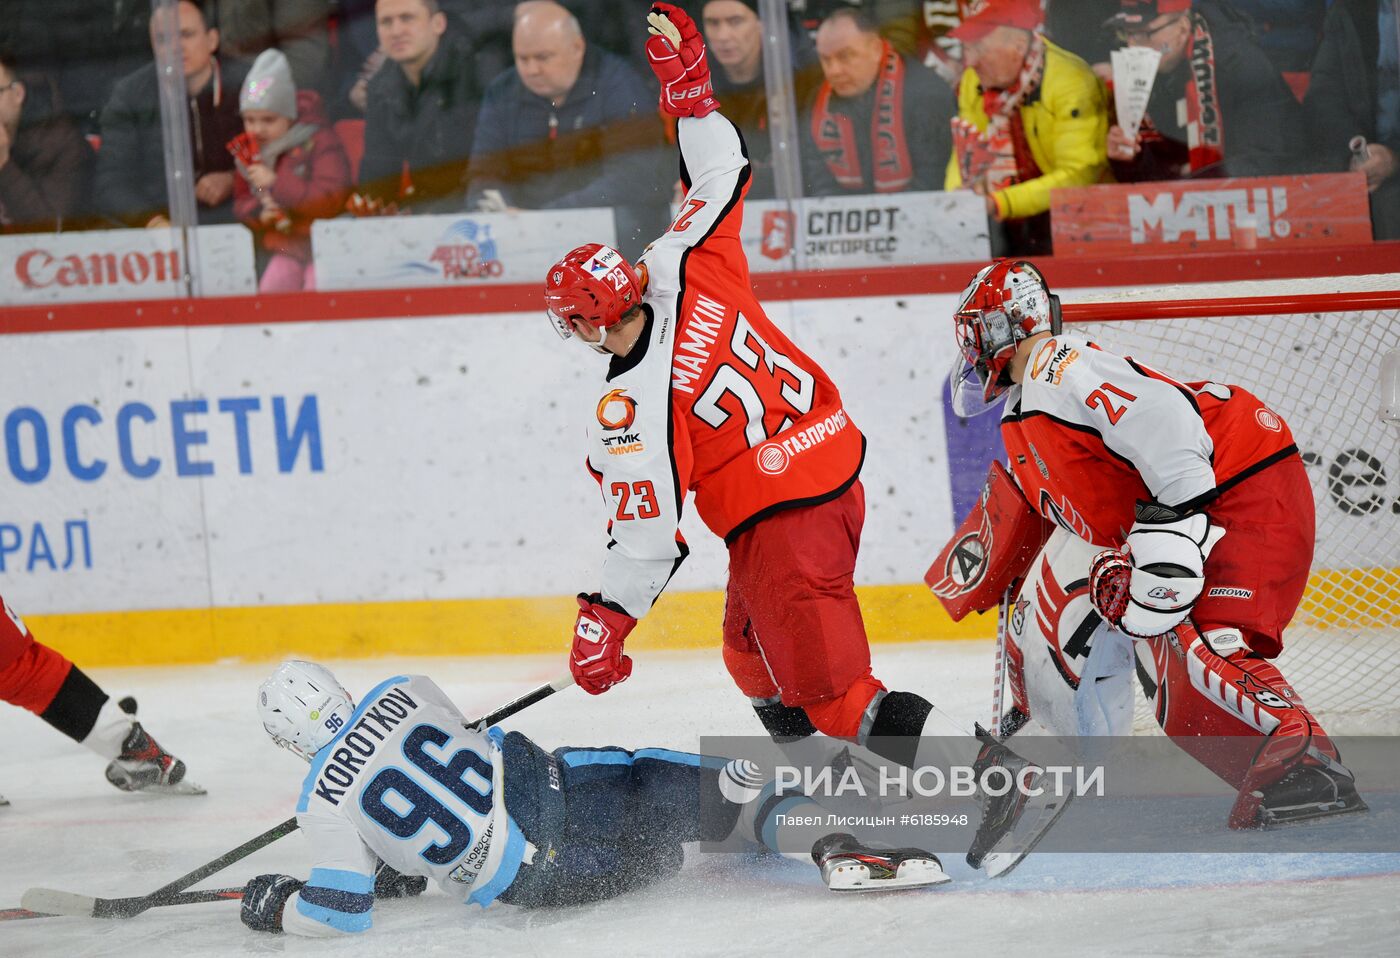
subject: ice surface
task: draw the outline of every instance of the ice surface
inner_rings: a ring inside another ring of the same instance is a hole
[[[953,884],[897,895],[838,898],[822,888],[814,867],[772,857],[696,854],[677,878],[600,905],[553,911],[465,907],[432,890],[420,899],[378,904],[373,931],[356,940],[314,941],[253,933],[238,923],[235,905],[220,903],[159,909],[123,923],[74,918],[0,922],[0,957],[42,956],[451,955],[496,956],[842,955],[907,949],[917,955],[1032,954],[1200,955],[1225,952],[1269,955],[1392,954],[1400,937],[1400,855],[1033,855],[1010,877],[992,882],[948,861]],[[199,667],[98,670],[93,675],[112,693],[138,695],[143,720],[163,744],[188,761],[191,777],[210,790],[203,798],[119,794],[102,779],[102,762],[17,708],[0,710],[0,789],[14,804],[0,810],[0,908],[16,906],[25,887],[40,885],[107,897],[147,893],[290,816],[305,766],[267,741],[254,715],[253,690],[273,665],[223,664]],[[569,689],[506,723],[545,744],[695,747],[700,735],[755,734],[757,723],[724,671],[717,651],[656,654],[637,642],[635,676],[600,699]],[[330,664],[353,693],[399,671],[429,673],[471,714],[482,713],[557,675],[561,658],[385,659]],[[986,642],[876,647],[876,671],[889,685],[923,692],[964,722],[986,719],[992,654]],[[203,887],[233,886],[260,872],[307,873],[305,842],[295,833],[203,883]]]

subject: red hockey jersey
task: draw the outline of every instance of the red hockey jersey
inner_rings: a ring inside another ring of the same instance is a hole
[[[750,172],[742,141],[732,122],[716,113],[678,121],[678,138],[687,193],[675,222],[641,257],[647,325],[630,354],[612,359],[590,428],[589,468],[599,480],[609,516],[611,541],[603,572],[602,595],[638,617],[648,610],[687,552],[677,530],[687,490],[694,490],[696,508],[709,529],[727,539],[774,511],[833,498],[854,482],[864,458],[864,438],[843,408],[840,394],[824,371],[770,322],[753,293],[739,233]]]
[[[1117,356],[1066,333],[1042,342],[1031,355],[1022,384],[1012,389],[1000,425],[1012,472],[1031,504],[1044,516],[1084,539],[1104,547],[1120,547],[1134,521],[1134,505],[1138,499],[1151,499],[1173,506],[1203,506],[1218,493],[1297,451],[1289,426],[1252,394],[1238,387],[1207,382],[1179,383],[1126,357]]]

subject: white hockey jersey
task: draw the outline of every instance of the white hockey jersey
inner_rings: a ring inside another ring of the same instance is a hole
[[[466,728],[466,719],[440,688],[425,676],[398,676],[385,680],[368,693],[337,736],[318,752],[305,781],[296,817],[313,850],[316,864],[305,886],[288,901],[282,917],[285,932],[324,937],[370,928],[376,856],[401,873],[430,877],[447,893],[485,907],[505,890],[534,851],[505,810],[501,734],[496,728],[484,733]]]
[[[1288,425],[1256,397],[1240,387],[1209,382],[1178,382],[1134,360],[1108,352],[1077,336],[1064,334],[1040,342],[1029,358],[1022,384],[1011,389],[1000,426],[1012,473],[1032,506],[1043,516],[1090,543],[1103,547],[1120,547],[1134,521],[1134,502],[1150,499],[1181,508],[1200,508],[1224,491],[1270,465],[1298,452]]]

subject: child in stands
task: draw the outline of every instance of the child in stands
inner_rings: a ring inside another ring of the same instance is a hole
[[[246,132],[229,143],[239,175],[235,181],[234,206],[237,217],[254,231],[268,256],[259,285],[259,292],[284,292],[315,288],[310,239],[311,223],[318,218],[335,217],[342,209],[352,180],[347,156],[324,116],[319,95],[311,90],[296,90],[287,58],[277,49],[269,49],[258,56],[241,90],[239,106]]]

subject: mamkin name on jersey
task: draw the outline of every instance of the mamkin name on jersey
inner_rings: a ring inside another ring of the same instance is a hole
[[[332,804],[338,806],[340,797],[352,786],[359,771],[376,752],[379,743],[385,742],[385,733],[389,733],[421,706],[401,688],[391,688],[384,693],[343,736],[328,757],[316,783],[314,794]]]
[[[698,293],[693,309],[681,327],[673,361],[673,388],[686,393],[694,393],[694,382],[701,377],[711,357],[711,352],[723,323],[726,310],[722,304]]]

